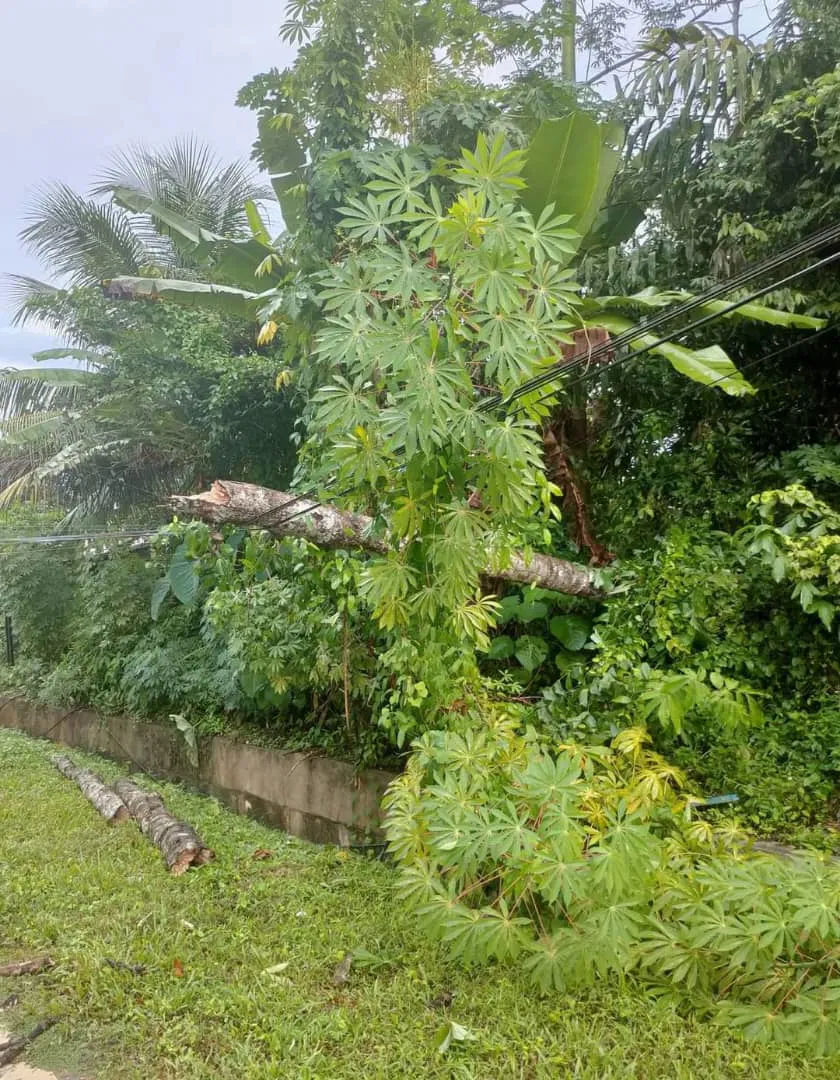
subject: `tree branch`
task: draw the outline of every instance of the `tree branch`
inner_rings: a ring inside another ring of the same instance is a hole
[[[168,506],[181,515],[198,518],[213,525],[234,525],[263,528],[277,536],[300,538],[326,549],[357,549],[380,555],[391,550],[383,539],[372,534],[373,520],[369,517],[288,493],[241,482],[216,480],[209,491],[194,495],[172,495]],[[506,566],[487,566],[484,571],[487,576],[541,587],[571,595],[594,597],[603,595],[590,568],[543,554],[535,554],[529,559],[515,551]]]

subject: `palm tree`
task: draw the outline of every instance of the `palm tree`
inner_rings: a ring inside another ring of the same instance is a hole
[[[193,279],[211,276],[205,242],[248,237],[251,206],[269,196],[245,163],[222,164],[208,148],[193,140],[180,140],[159,151],[139,147],[117,154],[86,196],[61,183],[45,187],[30,205],[20,239],[59,282],[53,285],[28,276],[7,275],[5,293],[15,308],[14,323],[36,318],[65,337],[69,347],[35,355],[40,362],[70,356],[80,365],[78,370],[45,367],[0,372],[0,506],[24,499],[50,498],[78,513],[112,513],[135,503],[155,501],[167,486],[187,479],[191,454],[186,430],[179,430],[178,411],[165,402],[138,410],[138,402],[113,386],[112,334],[78,317],[80,305],[101,303],[99,290],[89,288],[121,274]]]

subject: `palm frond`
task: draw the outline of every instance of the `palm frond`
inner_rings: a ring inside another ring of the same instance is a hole
[[[224,164],[200,141],[190,138],[177,140],[161,150],[151,150],[142,146],[137,146],[116,155],[90,192],[95,196],[112,193],[115,188],[127,188],[154,202],[161,203],[207,230],[228,236],[248,236],[247,217],[244,208],[246,200],[261,201],[272,197],[272,190],[259,183],[251,167],[245,163]]]
[[[92,285],[101,280],[125,272],[129,266],[136,272],[153,260],[153,255],[133,228],[130,215],[116,206],[83,198],[66,185],[56,184],[45,188],[35,199],[26,214],[27,225],[19,235],[27,248],[55,273],[65,278],[71,286]]]
[[[12,326],[23,326],[31,319],[38,318],[48,322],[51,328],[55,328],[50,321],[49,313],[44,309],[50,307],[49,302],[66,295],[65,291],[57,287],[30,276],[13,274],[3,274],[0,278],[0,302],[13,311]]]
[[[73,369],[9,369],[0,370],[0,417],[7,420],[27,413],[60,408],[69,408],[77,403],[85,390],[95,385],[97,381],[96,373]]]
[[[12,464],[15,454],[9,452],[24,447],[30,449],[47,445],[55,447],[57,437],[65,431],[67,426],[67,413],[63,410],[44,410],[27,413],[0,421],[0,460],[4,459],[7,468]]]

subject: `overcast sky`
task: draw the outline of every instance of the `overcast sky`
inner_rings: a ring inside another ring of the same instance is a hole
[[[0,0],[0,145],[3,149],[0,173],[0,271],[45,276],[35,261],[23,250],[17,238],[28,201],[42,183],[58,180],[84,192],[114,150],[135,143],[158,146],[177,136],[196,135],[224,159],[247,158],[255,135],[254,115],[233,105],[237,91],[253,74],[289,64],[293,54],[276,36],[284,17],[285,0]],[[0,367],[29,365],[31,353],[55,344],[55,340],[10,327],[10,312],[0,307]],[[756,28],[765,0],[747,0],[744,32]]]
[[[238,90],[253,74],[289,64],[292,53],[276,36],[284,15],[285,0],[0,0],[0,222],[0,271],[45,276],[35,261],[23,251],[17,237],[28,200],[42,183],[58,179],[84,192],[113,150],[138,142],[157,146],[177,136],[197,135],[225,159],[247,158],[255,135],[254,114],[233,105]],[[10,312],[0,306],[0,366],[24,366],[32,352],[56,343],[51,339],[10,328]]]

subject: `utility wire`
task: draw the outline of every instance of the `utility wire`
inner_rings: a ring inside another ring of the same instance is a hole
[[[739,273],[696,295],[647,319],[641,326],[635,326],[593,349],[583,351],[567,360],[558,362],[520,386],[506,398],[500,393],[482,400],[476,407],[478,412],[486,412],[509,404],[559,377],[565,378],[580,367],[589,366],[615,352],[644,334],[648,334],[676,318],[682,317],[782,266],[786,263],[833,243],[840,243],[840,223],[825,228],[769,257],[752,264]],[[663,337],[659,340],[607,365],[599,365],[596,371],[600,373],[613,364],[637,357],[728,314],[789,282],[836,260],[837,253],[727,306],[723,311],[712,313]],[[252,527],[303,501],[315,501],[284,518],[274,521],[273,526],[282,525],[324,504],[317,500],[318,489],[309,489],[262,513],[251,523]],[[350,487],[334,494],[331,498],[335,500],[351,493],[354,489]],[[545,394],[534,403],[540,403],[552,394]],[[579,384],[582,379],[563,388],[568,389]],[[523,410],[521,406],[511,416]],[[395,452],[399,453],[405,449],[401,447]]]
[[[97,539],[105,535],[116,538],[144,538],[157,530],[158,526],[153,526],[149,529],[136,532],[125,531],[105,534],[101,533],[70,535],[58,534],[35,537],[0,537],[0,544],[54,543]],[[820,338],[837,330],[836,326],[827,326],[810,334],[805,338],[792,342],[740,364],[739,370],[744,371],[802,348]],[[709,389],[730,378],[728,373],[704,385],[702,389]],[[279,522],[283,525],[292,518],[309,511],[309,507]],[[346,489],[333,497],[338,498],[348,493],[353,489]],[[299,496],[294,499],[289,499],[289,504],[305,497]],[[272,509],[271,513],[281,510],[283,506]]]
[[[571,390],[595,375],[611,369],[650,352],[659,347],[719,319],[762,296],[799,278],[840,260],[840,250],[830,255],[756,291],[740,300],[734,301],[719,312],[714,312],[641,348],[590,370],[574,381],[563,385],[562,390]],[[558,376],[566,373],[551,369],[546,373],[542,373],[515,391],[506,399],[505,404],[510,403],[540,387],[557,380]],[[528,405],[538,404],[555,394],[556,389],[549,391]],[[724,377],[706,385],[715,385],[729,376]],[[512,415],[522,411],[525,406],[520,406]],[[641,336],[636,332],[635,337]]]
[[[564,385],[563,389],[570,390],[592,377],[651,351],[659,346],[723,317],[757,298],[809,273],[840,260],[840,250],[831,255],[797,271],[783,279],[772,283],[739,300],[734,301],[720,312],[714,312],[639,349],[605,364],[589,369],[584,375],[572,382]],[[521,386],[501,403],[506,405],[542,386],[567,376],[571,365],[556,365]],[[315,508],[324,505],[323,501],[316,500],[289,515],[273,523],[274,528],[285,525]],[[310,493],[305,493],[265,512],[252,523],[281,512],[287,507],[310,497]],[[525,406],[521,406],[507,415],[513,415],[545,400],[556,393],[556,387]],[[331,502],[352,492],[352,487],[331,495]],[[612,341],[600,351],[607,353],[615,350],[616,342]],[[714,386],[728,378],[728,374],[705,385]],[[640,337],[640,331],[635,328],[630,340]],[[587,355],[587,364],[598,349]],[[805,343],[800,341],[791,344],[798,345]],[[649,331],[645,326],[644,333]]]
[[[506,397],[498,393],[482,400],[475,409],[482,413],[504,408],[525,396],[585,366],[587,371],[573,382],[564,384],[563,389],[570,390],[592,377],[650,352],[736,311],[747,304],[804,276],[840,260],[838,251],[732,302],[720,311],[712,312],[663,336],[639,349],[593,367],[598,360],[615,353],[642,335],[648,335],[667,323],[684,316],[778,268],[784,264],[840,240],[840,225],[834,225],[820,231],[772,256],[760,261],[700,294],[693,296],[631,328],[592,349],[584,350],[567,360],[557,362],[522,384]],[[38,544],[85,541],[99,539],[140,539],[157,530],[156,526],[146,529],[107,531],[32,537],[0,537],[0,544]],[[325,503],[316,498],[319,489],[311,489],[261,513],[252,523],[251,527],[305,500],[307,505],[272,524],[284,525]],[[553,396],[556,390],[551,390],[526,406],[522,406],[507,415],[514,415]],[[769,359],[803,343],[796,342],[759,359]],[[355,490],[351,487],[333,494],[330,499],[335,500]],[[706,385],[715,386],[730,376],[725,375]],[[812,340],[831,329],[826,328],[806,340]]]

